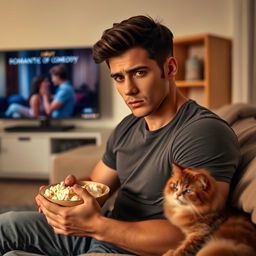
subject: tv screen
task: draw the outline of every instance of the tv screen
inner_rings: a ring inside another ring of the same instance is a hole
[[[48,49],[28,50],[6,51],[0,51],[0,118],[33,119],[45,116],[52,118],[78,118],[93,119],[99,117],[99,65],[95,64],[92,55],[92,48],[74,48],[70,49]],[[66,80],[64,84],[58,84],[52,77],[52,71],[50,75],[50,70],[56,66],[60,66],[66,70]],[[50,105],[54,101],[60,102],[56,109],[49,114],[46,110],[43,95],[47,94],[47,98]],[[36,95],[36,97],[31,96]]]

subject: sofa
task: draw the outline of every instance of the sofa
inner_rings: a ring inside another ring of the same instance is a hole
[[[256,200],[255,196],[256,188],[256,105],[244,104],[232,104],[213,111],[229,123],[238,137],[241,153],[241,157],[238,169],[232,185],[232,192],[230,195],[230,199],[233,206],[249,214],[250,214],[252,222],[256,224]],[[50,175],[50,183],[57,183],[64,179],[67,175],[71,173],[79,177],[87,176],[95,165],[101,158],[105,150],[105,146],[86,145],[78,148],[54,155],[51,160]],[[107,209],[112,206],[114,197],[103,206]],[[91,256],[96,256],[97,254],[85,254]]]
[[[253,223],[256,224],[256,197],[255,199],[256,191],[256,105],[252,104],[244,104],[240,104],[226,105],[216,111],[215,112],[222,118],[228,122],[236,134],[238,138],[240,149],[241,156],[239,165],[231,187],[232,188],[230,198],[231,203],[234,207],[239,209],[249,214]]]

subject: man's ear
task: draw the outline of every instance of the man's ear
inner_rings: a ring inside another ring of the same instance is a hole
[[[178,64],[176,58],[171,56],[172,57],[169,57],[167,58],[165,63],[166,69],[166,73],[168,77],[170,77],[174,78],[177,73],[178,69]]]
[[[173,173],[177,173],[177,174],[182,172],[184,168],[176,163],[173,162],[172,165],[172,169]]]

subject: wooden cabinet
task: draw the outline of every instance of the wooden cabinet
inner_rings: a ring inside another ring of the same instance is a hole
[[[1,170],[7,173],[11,173],[14,171],[17,177],[21,175],[32,176],[38,176],[42,175],[47,177],[48,171],[48,153],[49,149],[48,140],[39,137],[23,136],[14,136],[10,137],[6,136],[1,138]],[[0,176],[2,173],[0,170]]]
[[[200,104],[210,109],[214,109],[230,103],[231,95],[231,40],[207,34],[199,35],[174,39],[174,55],[178,61],[178,72],[176,76],[176,83],[185,96],[195,100]],[[186,61],[192,56],[196,56],[203,62],[203,69],[202,78],[199,80],[186,80]]]
[[[107,138],[111,131],[107,129],[94,129],[92,130],[76,129],[75,130],[63,132],[39,132],[31,133],[17,132],[11,133],[0,131],[0,178],[4,177],[8,178],[45,179],[49,179],[49,170],[51,159],[54,155],[80,146],[89,144],[98,145],[105,144]]]

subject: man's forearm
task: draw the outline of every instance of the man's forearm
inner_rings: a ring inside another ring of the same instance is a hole
[[[101,217],[96,226],[96,231],[94,237],[99,240],[111,243],[119,247],[139,255],[161,255],[169,249],[172,248],[176,248],[180,242],[184,239],[184,236],[178,228],[172,225],[169,221],[165,220],[152,220],[133,222],[128,222],[120,221],[104,217]]]
[[[50,103],[48,98],[45,94],[43,97],[43,103],[45,111],[49,116],[51,113]]]

